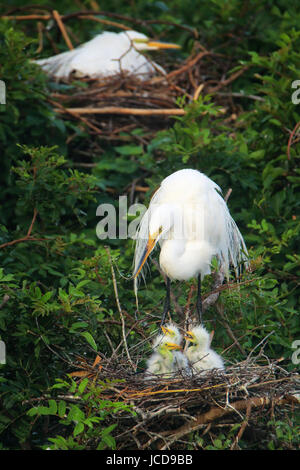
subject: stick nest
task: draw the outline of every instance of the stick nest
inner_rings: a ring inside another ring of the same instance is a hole
[[[184,376],[179,373],[168,379],[153,376],[153,380],[144,380],[144,372],[136,373],[126,358],[108,359],[98,357],[94,364],[90,365],[84,360],[79,363],[80,370],[71,375],[87,377],[102,388],[103,398],[115,402],[120,402],[130,405],[133,413],[123,411],[107,420],[106,425],[117,423],[117,432],[114,436],[116,440],[118,450],[186,449],[190,432],[196,432],[200,435],[224,427],[230,430],[235,423],[241,423],[232,447],[238,449],[238,442],[246,428],[257,427],[260,418],[267,416],[272,419],[276,410],[292,410],[299,402],[300,385],[299,374],[287,371],[276,362],[271,362],[264,356],[258,356],[228,367],[225,372],[216,370],[206,371],[188,376]]]

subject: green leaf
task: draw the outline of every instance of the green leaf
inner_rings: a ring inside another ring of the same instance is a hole
[[[74,437],[76,437],[76,436],[84,431],[84,424],[82,422],[78,422],[75,426],[73,432]]]
[[[49,414],[54,415],[57,413],[57,404],[55,400],[52,399],[48,401],[49,407]]]
[[[102,437],[102,442],[106,444],[106,446],[112,449],[115,449],[116,447],[116,442],[114,438],[110,435],[105,435],[103,436]]]
[[[86,379],[83,379],[80,383],[78,387],[78,393],[81,394],[83,393],[85,389],[88,384],[89,381],[88,378],[84,378]]]
[[[143,153],[143,148],[142,146],[126,145],[125,146],[119,147],[115,147],[115,150],[120,154],[126,156],[135,155],[139,155]]]
[[[54,292],[50,291],[46,293],[42,296],[42,301],[45,303],[52,297],[53,293]]]
[[[97,346],[95,341],[91,334],[88,332],[83,332],[81,333],[80,333],[87,341],[94,350],[97,351]]]
[[[58,414],[60,418],[64,418],[65,417],[66,409],[66,402],[62,400],[60,400],[58,406]]]

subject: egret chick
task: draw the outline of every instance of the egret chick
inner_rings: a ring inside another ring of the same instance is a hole
[[[168,324],[164,326],[162,324],[161,328],[165,336],[169,338],[170,340],[176,344],[180,345],[182,341],[182,335],[180,332],[178,327],[173,323],[168,323]]]
[[[170,342],[167,336],[160,334],[155,340],[153,344],[154,353],[151,356],[147,361],[146,378],[149,379],[151,374],[158,375],[163,378],[170,377],[175,370],[175,359],[173,351],[176,350],[181,350],[181,348],[178,344]]]
[[[180,371],[189,375],[191,374],[191,372],[188,361],[186,357],[181,350],[174,350],[173,355],[175,360],[174,363],[174,371]],[[179,330],[177,326],[173,323],[169,323],[165,326],[161,326],[162,331],[167,339],[178,345],[181,345],[182,339],[182,335]]]
[[[225,370],[223,360],[220,355],[210,348],[212,336],[202,325],[198,325],[186,333],[185,339],[193,344],[187,349],[185,354],[194,370],[198,371],[214,369],[218,369]]]
[[[163,68],[143,55],[138,51],[149,51],[163,49],[180,48],[179,45],[152,40],[145,35],[135,31],[125,31],[117,33],[107,31],[94,37],[93,39],[72,50],[58,54],[49,58],[34,61],[46,72],[57,79],[67,79],[72,73],[77,77],[88,77],[95,78],[108,77],[125,72],[137,76],[143,80],[147,79],[158,72],[162,74],[166,73]]]

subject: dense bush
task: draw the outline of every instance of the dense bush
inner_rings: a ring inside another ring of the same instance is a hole
[[[120,344],[121,330],[111,271],[112,265],[116,266],[118,295],[130,325],[134,324],[135,302],[131,281],[126,280],[132,270],[133,240],[98,241],[96,234],[96,209],[99,203],[112,202],[117,206],[118,198],[134,178],[140,177],[150,187],[143,202],[148,202],[151,194],[163,177],[180,168],[192,167],[203,171],[225,190],[232,188],[229,203],[230,209],[244,236],[252,259],[252,272],[245,274],[238,289],[223,290],[221,299],[226,318],[246,355],[265,337],[270,335],[264,352],[272,359],[283,357],[287,368],[295,368],[291,361],[291,345],[299,333],[298,311],[300,258],[297,252],[299,241],[299,144],[296,139],[289,145],[289,138],[300,118],[299,106],[292,103],[292,81],[297,80],[300,67],[300,10],[294,2],[244,1],[236,0],[154,2],[150,1],[124,2],[112,2],[111,11],[125,15],[174,23],[168,26],[168,39],[182,43],[182,60],[190,52],[194,40],[188,30],[175,28],[177,24],[197,29],[204,45],[230,57],[236,69],[247,66],[245,72],[231,84],[231,91],[239,95],[243,107],[236,120],[225,120],[214,95],[202,97],[186,106],[187,115],[175,119],[170,129],[159,132],[149,145],[137,146],[135,141],[112,146],[103,142],[104,155],[94,157],[95,167],[78,171],[74,165],[70,136],[82,146],[88,145],[89,135],[85,130],[57,117],[47,99],[51,87],[44,75],[30,60],[36,47],[36,32],[32,25],[5,20],[0,23],[0,74],[7,87],[7,105],[0,110],[0,139],[2,153],[0,231],[0,339],[5,341],[7,353],[6,364],[0,366],[0,440],[4,449],[51,447],[65,449],[98,448],[115,448],[114,429],[100,425],[106,416],[121,411],[134,412],[126,404],[101,399],[101,389],[89,385],[85,379],[79,385],[68,375],[73,361],[80,355],[93,363],[98,351],[109,356],[111,350],[105,335],[106,327],[113,345]],[[164,293],[164,286],[154,265],[151,281],[140,289],[141,323],[146,332],[154,331]],[[230,347],[232,342],[213,306],[206,314],[207,321],[215,328],[215,340],[220,350],[229,348],[226,359],[235,362],[244,358],[241,351]],[[275,438],[255,446],[274,448],[294,448],[295,434],[288,420],[283,423],[269,422],[277,430]],[[184,306],[191,282],[175,287],[179,305]],[[82,397],[80,404],[67,404],[58,397],[61,390]],[[74,28],[81,40],[87,40],[90,32],[74,20]],[[231,437],[220,434],[213,448],[228,448]],[[60,4],[60,14],[78,10],[73,3],[67,0]],[[141,338],[133,329],[127,341],[133,345]],[[163,32],[167,25],[156,23],[153,27],[156,32]],[[7,7],[24,6],[24,2],[8,1]],[[56,8],[52,2],[38,0],[39,5]],[[209,292],[211,280],[206,278],[204,288]],[[209,442],[204,440],[201,447],[210,448]],[[115,189],[113,196],[106,188]]]

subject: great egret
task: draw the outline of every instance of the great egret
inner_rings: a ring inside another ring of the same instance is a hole
[[[147,362],[147,368],[145,378],[147,379],[151,378],[151,374],[159,375],[160,377],[165,378],[170,377],[174,373],[175,369],[175,358],[173,352],[175,350],[181,350],[181,346],[175,343],[172,343],[165,335],[161,334],[156,337],[153,344],[153,348],[154,352]]]
[[[92,78],[96,78],[112,76],[122,72],[133,74],[141,79],[147,79],[158,71],[165,75],[164,69],[138,52],[162,49],[180,48],[177,44],[166,43],[149,39],[146,35],[135,31],[125,31],[120,33],[106,32],[98,35],[91,40],[72,50],[44,59],[34,61],[42,67],[45,72],[58,79],[68,78],[72,72],[77,77],[87,76]]]
[[[189,331],[187,331],[185,338],[188,341],[192,343],[187,349],[185,354],[189,361],[193,369],[197,371],[214,369],[215,368],[223,370],[225,369],[224,365],[223,360],[215,351],[210,348],[212,337],[205,328],[201,325],[197,325]]]
[[[222,197],[220,187],[204,174],[194,169],[184,169],[175,172],[163,180],[159,188],[151,199],[149,207],[141,219],[136,235],[136,246],[134,260],[135,295],[137,299],[137,282],[139,274],[143,273],[143,267],[149,255],[158,243],[161,249],[159,261],[161,269],[167,276],[167,291],[162,318],[162,324],[170,307],[170,279],[177,280],[187,280],[194,277],[198,277],[197,309],[200,324],[202,320],[201,281],[203,277],[211,272],[211,262],[214,255],[217,259],[220,267],[228,277],[230,263],[237,273],[241,262],[246,262],[247,256],[247,250],[242,236],[236,224],[230,214],[226,203]]]

